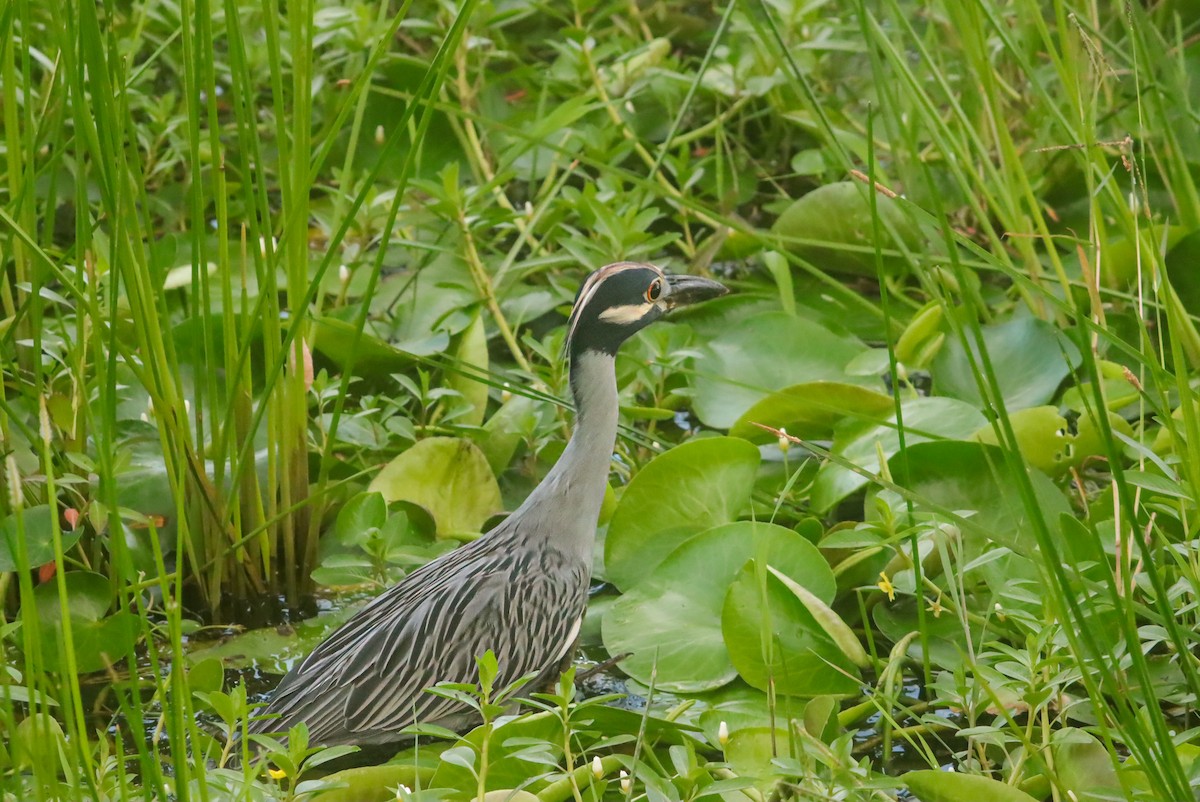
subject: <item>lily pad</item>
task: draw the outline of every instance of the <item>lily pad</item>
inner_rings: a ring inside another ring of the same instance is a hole
[[[1057,474],[1066,470],[1073,462],[1072,457],[1074,436],[1069,433],[1067,421],[1059,413],[1057,407],[1046,405],[1015,411],[1009,417],[1018,448],[1024,459],[1035,467],[1049,474]],[[979,431],[971,438],[985,444],[998,445],[1000,441],[1000,427],[994,422]]]
[[[986,424],[983,414],[969,404],[949,398],[913,398],[903,403],[902,412],[906,446],[937,439],[966,439]],[[851,419],[847,419],[837,426],[832,451],[840,460],[847,461],[872,474],[877,474],[880,468],[879,457],[889,458],[900,451],[900,441],[895,415],[891,415],[881,424]],[[867,478],[843,465],[830,461],[821,467],[812,489],[812,504],[815,510],[823,512],[868,483]]]
[[[64,575],[69,608],[68,621],[63,621],[57,582],[43,584],[35,589],[35,602],[42,628],[43,657],[49,667],[60,672],[69,670],[66,655],[60,651],[61,635],[69,625],[76,670],[80,672],[98,671],[123,661],[136,643],[139,635],[139,622],[136,616],[124,611],[105,616],[112,600],[112,587],[107,577],[88,571],[72,571]]]
[[[893,399],[889,396],[860,386],[833,381],[817,381],[796,385],[771,393],[756,403],[739,418],[730,429],[730,435],[760,443],[771,442],[775,437],[754,424],[758,423],[780,429],[786,429],[788,433],[803,439],[826,439],[832,436],[834,425],[846,417],[876,421],[883,420],[893,408]]]
[[[54,561],[53,528],[53,511],[49,505],[42,504],[22,510],[27,564],[22,568],[31,569]],[[0,520],[0,573],[18,570],[17,556],[18,552],[18,535],[17,520],[15,514]],[[72,531],[65,528],[62,532],[63,548],[64,552],[75,544],[82,533],[81,529]]]
[[[346,621],[365,604],[365,600],[361,602],[351,603],[298,623],[290,630],[273,626],[245,631],[220,642],[190,651],[187,656],[190,664],[195,665],[210,659],[217,660],[228,668],[254,667],[258,671],[283,675],[290,669],[293,662],[305,656],[336,628]]]
[[[780,312],[752,316],[735,322],[726,332],[708,341],[694,361],[693,408],[700,420],[710,427],[725,429],[733,425],[753,406],[771,393],[798,384],[823,380],[856,383],[866,386],[878,384],[874,378],[857,380],[846,375],[845,366],[868,347],[852,336],[836,333],[814,321]]]
[[[804,603],[802,599],[769,569],[764,576],[753,562],[743,567],[728,590],[722,610],[722,632],[733,664],[742,678],[750,685],[764,691],[773,685],[777,693],[796,696],[843,695],[854,693],[859,687],[858,670]],[[826,595],[813,593],[822,603],[833,599],[831,589]]]
[[[1038,549],[1028,511],[1019,493],[1016,479],[998,447],[966,442],[927,442],[914,445],[906,453],[907,488],[916,496],[918,507],[928,504],[931,508],[958,512],[973,511],[970,521],[973,526],[962,533],[969,553],[977,554],[985,547],[973,533],[982,529],[987,540],[1006,547],[1018,555],[1031,555]],[[1031,469],[1028,477],[1033,486],[1039,512],[1057,536],[1059,515],[1071,513],[1070,506],[1061,492],[1046,475]],[[902,474],[898,458],[891,461],[891,474],[900,483]]]
[[[901,200],[878,193],[874,201],[879,220],[880,241],[876,241],[876,226],[873,220],[869,187],[852,180],[823,185],[796,200],[779,217],[772,228],[773,233],[795,239],[786,243],[790,250],[819,269],[870,277],[877,276],[875,248],[896,252],[882,255],[883,271],[892,276],[906,271],[908,263],[897,240],[897,234],[908,251],[915,251],[923,238],[918,225],[905,211]]]
[[[637,473],[622,494],[612,517],[604,544],[605,577],[622,590],[628,590],[651,573],[662,560],[683,542],[714,526],[732,521],[748,508],[760,457],[758,450],[748,442],[737,438],[720,437],[692,440],[659,455]]]
[[[418,505],[428,511],[435,521],[437,535],[444,536],[467,532],[478,532],[489,517],[502,509],[500,489],[485,456],[470,440],[456,438],[434,437],[420,441],[386,465],[371,483],[368,490],[380,492],[388,503],[401,500]]]
[[[836,588],[832,572],[816,548],[794,531],[768,523],[738,522],[713,528],[686,542],[668,556],[651,574],[615,602],[604,615],[602,631],[606,649],[612,654],[631,653],[619,667],[640,682],[649,683],[654,673],[657,688],[674,692],[699,692],[717,688],[735,679],[738,674],[726,645],[722,617],[727,591],[747,561],[758,557],[826,601],[832,600]],[[750,612],[755,629],[760,621],[755,612]]]
[[[1077,347],[1051,324],[1038,318],[1024,317],[983,328],[983,339],[1006,409],[1012,411],[1045,404],[1053,398],[1060,384],[1081,360]],[[972,341],[970,359],[966,347],[959,338],[947,341],[933,362],[933,373],[936,391],[940,394],[965,401],[977,407],[983,407],[983,402],[976,379],[977,369],[972,367],[972,359],[978,365],[979,353],[976,344]]]

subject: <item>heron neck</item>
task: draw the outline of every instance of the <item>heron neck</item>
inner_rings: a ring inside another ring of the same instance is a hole
[[[530,528],[546,533],[555,545],[590,565],[596,527],[606,488],[616,435],[619,409],[613,355],[587,351],[574,356],[570,369],[570,381],[576,412],[575,431],[558,461],[514,516],[523,513],[536,515],[542,512],[555,516],[558,525]]]

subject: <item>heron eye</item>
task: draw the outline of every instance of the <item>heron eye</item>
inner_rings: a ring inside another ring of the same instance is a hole
[[[662,293],[662,283],[660,279],[655,279],[645,292],[645,297],[647,301],[652,303],[658,300]]]

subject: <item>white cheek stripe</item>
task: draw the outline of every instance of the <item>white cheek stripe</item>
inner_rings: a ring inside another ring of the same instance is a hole
[[[625,305],[608,308],[601,312],[599,316],[599,320],[621,324],[628,324],[638,321],[652,310],[654,305],[650,303]]]

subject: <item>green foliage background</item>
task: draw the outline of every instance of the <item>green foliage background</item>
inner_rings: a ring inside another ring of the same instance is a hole
[[[1188,0],[1113,5],[1062,0],[532,4],[527,2],[269,3],[200,0],[46,4],[15,0],[0,5],[0,196],[0,649],[0,787],[13,798],[472,798],[517,788],[541,798],[774,798],[1185,799],[1195,797],[1197,535],[1200,197],[1200,8]],[[477,686],[442,689],[474,699],[487,718],[480,730],[402,753],[385,766],[317,778],[336,750],[309,750],[301,732],[255,756],[239,734],[252,710],[240,668],[281,670],[365,596],[478,533],[536,484],[570,435],[562,349],[564,314],[585,272],[621,258],[718,276],[737,292],[639,335],[617,361],[625,422],[597,551],[598,592],[583,639],[588,658],[633,652],[622,667],[644,715],[580,699],[567,681],[518,720],[496,719],[505,694],[484,658]]]

